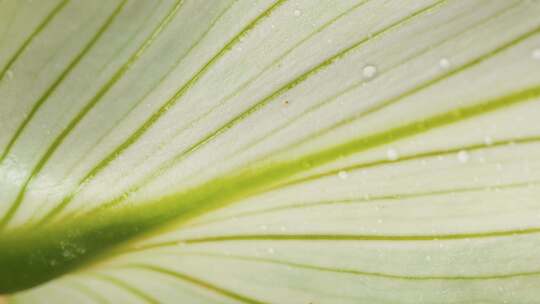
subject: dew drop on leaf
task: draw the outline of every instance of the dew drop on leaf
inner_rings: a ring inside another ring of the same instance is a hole
[[[469,159],[469,155],[467,151],[463,150],[462,150],[458,152],[457,157],[460,163],[466,163]]]
[[[375,66],[371,65],[368,65],[364,67],[362,72],[364,77],[369,78],[367,79],[375,77],[376,73],[377,73],[377,69]]]
[[[531,56],[532,58],[536,60],[540,60],[540,48],[536,48],[538,49],[533,50]]]
[[[301,11],[297,9],[296,10],[295,9],[293,13],[294,15],[295,16],[300,16],[301,15]]]
[[[486,136],[485,138],[484,136],[484,141],[485,145],[491,145],[493,144],[493,140],[492,137],[488,136]]]
[[[399,157],[399,155],[396,149],[391,148],[387,150],[386,153],[388,160],[394,161],[398,159]]]
[[[441,58],[439,61],[439,66],[443,69],[448,69],[450,66],[450,61],[446,58]]]
[[[339,178],[344,180],[348,178],[348,173],[346,171],[342,170],[340,172],[339,170],[338,176]]]

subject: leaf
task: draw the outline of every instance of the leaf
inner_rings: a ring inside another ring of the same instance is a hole
[[[539,293],[540,195],[540,23],[539,1],[475,0],[420,0],[412,1],[348,0],[339,1],[283,0],[40,1],[0,0],[0,291],[13,303],[536,303]]]

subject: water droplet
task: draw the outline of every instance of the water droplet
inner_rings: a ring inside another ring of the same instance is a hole
[[[7,79],[12,79],[14,75],[14,72],[12,70],[8,70],[7,69],[6,74]]]
[[[432,256],[428,255],[425,257],[426,261],[431,261],[431,257]]]
[[[364,67],[362,72],[364,77],[368,78],[372,78],[376,75],[377,71],[377,69],[375,66],[371,65],[368,65]]]
[[[462,150],[458,152],[457,157],[460,163],[466,163],[469,159],[469,155],[467,151],[463,150]]]
[[[441,58],[439,61],[439,66],[443,69],[448,69],[450,66],[450,61],[446,58]]]
[[[485,135],[484,140],[485,145],[491,145],[493,144],[493,140],[490,136],[486,136]]]
[[[533,50],[531,56],[532,58],[536,60],[540,60],[540,48],[536,48],[538,49]]]
[[[399,155],[396,149],[391,148],[387,150],[386,153],[388,160],[394,161],[398,159],[399,157]]]
[[[377,222],[378,224],[382,224],[383,222],[383,220],[382,219],[378,219]]]
[[[75,256],[72,252],[68,250],[64,250],[62,253],[63,257],[67,259],[71,259],[75,257]]]
[[[273,248],[270,247],[270,249],[269,247],[267,251],[269,252],[267,253],[274,254],[274,252],[275,252]]]
[[[343,171],[339,171],[338,176],[340,178],[344,180],[348,178],[348,173],[346,171],[342,170]]]
[[[293,14],[294,12],[294,16],[300,16],[301,15],[301,11],[297,9],[295,10],[294,10]]]

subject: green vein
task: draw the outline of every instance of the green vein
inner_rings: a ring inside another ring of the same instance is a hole
[[[140,25],[131,33],[129,38],[118,48],[115,55],[104,64],[101,65],[97,73],[97,74],[101,74],[110,64],[112,62],[118,61],[123,55],[128,47],[135,41],[137,37],[140,33],[142,28],[145,28],[149,19],[151,18],[157,9],[162,3],[163,0],[157,0],[153,6],[151,11],[149,10],[143,19],[139,21]],[[83,159],[90,154],[94,150],[90,150],[89,152],[83,154],[78,160],[74,162],[75,164],[69,167],[67,167],[66,172],[63,176],[58,178],[59,181],[65,180],[68,176],[81,161]],[[100,144],[104,136],[108,134],[115,127],[113,126],[101,137],[94,143],[94,148]],[[36,207],[34,215],[38,212]],[[118,122],[115,125],[116,125],[120,122]]]
[[[426,192],[408,193],[397,193],[388,195],[376,196],[367,196],[355,198],[341,199],[291,204],[257,210],[242,212],[236,214],[219,217],[184,225],[183,227],[188,228],[198,227],[225,221],[230,220],[239,220],[237,219],[253,216],[258,216],[264,214],[278,212],[286,210],[310,208],[329,205],[346,204],[371,203],[379,201],[392,201],[396,202],[405,199],[417,198],[451,194],[485,191],[494,189],[499,190],[511,189],[535,186],[540,185],[540,180],[534,180],[532,181],[506,184],[488,185],[476,187],[472,187],[440,190]]]
[[[173,138],[178,137],[194,125],[215,111],[218,107],[222,106],[233,97],[237,95],[245,88],[256,80],[266,71],[275,65],[298,47],[311,38],[333,24],[341,18],[367,3],[370,0],[366,0],[358,3],[346,11],[336,16],[308,35],[296,43],[266,66],[259,72],[239,86],[231,93],[220,99],[216,104],[216,105],[198,117],[185,124],[179,131],[173,135]],[[182,156],[177,156],[169,160],[163,164],[145,179],[147,181],[161,174],[167,168],[172,166],[182,158]],[[139,162],[143,164],[151,154]],[[132,189],[126,192],[132,192],[135,190]]]
[[[151,126],[173,107],[188,90],[221,58],[244,36],[259,24],[262,20],[270,15],[272,11],[283,4],[287,0],[278,0],[253,20],[237,34],[217,53],[186,83],[166,102],[161,106],[159,110],[151,115],[133,134],[106,157],[87,174],[83,180],[85,182],[91,179],[104,169],[107,165],[136,141],[151,128]]]
[[[67,282],[66,285],[67,285],[78,292],[86,296],[91,299],[95,302],[97,303],[106,304],[110,303],[107,299],[98,292],[93,289],[86,286],[80,283],[74,282]]]
[[[228,52],[240,39],[250,31],[262,20],[271,14],[272,11],[283,4],[286,0],[278,0],[253,20],[237,34],[217,53],[184,85],[165,103],[161,106],[159,110],[151,115],[134,133],[101,161],[92,169],[85,176],[80,184],[80,187],[92,180],[97,174],[107,167],[109,163],[115,159],[124,151],[135,142],[150,129],[153,124],[173,107],[188,90],[209,70],[209,68]],[[62,200],[62,202],[49,213],[46,215],[47,221],[59,214],[71,201],[77,192],[75,191]]]
[[[406,124],[389,130],[364,137],[357,138],[305,157],[298,161],[310,164],[321,164],[329,162],[339,156],[344,156],[363,151],[392,142],[419,134],[435,128],[446,126],[462,120],[468,119],[475,116],[484,114],[525,101],[529,101],[540,96],[540,86],[534,86],[523,90],[485,102],[481,102],[471,106],[436,115],[426,119]]]
[[[184,0],[178,0],[172,9],[158,25],[151,34],[137,50],[116,72],[112,77],[83,108],[70,122],[56,138],[42,157],[22,186],[17,197],[10,207],[8,211],[0,222],[0,228],[3,228],[13,216],[23,201],[27,187],[33,178],[40,173],[47,162],[68,135],[83,118],[102,98],[113,86],[131,67],[142,55],[171,21],[182,6]]]
[[[26,49],[33,39],[40,34],[63,8],[70,0],[64,0],[55,6],[52,10],[47,16],[30,35],[23,43],[11,58],[0,72],[0,80],[2,80],[7,72],[13,65],[21,55]]]
[[[100,65],[99,69],[96,70],[96,74],[100,74],[107,73],[107,71],[110,66],[109,62],[116,62],[123,57],[125,53],[129,52],[129,48],[135,40],[136,41],[140,33],[144,31],[148,27],[150,27],[147,22],[153,18],[160,7],[166,0],[157,0],[152,3],[153,5],[151,9],[145,10],[145,17],[137,21],[138,25],[134,30],[130,32],[129,38],[124,41],[120,46],[116,48],[113,56],[108,57],[108,63]]]
[[[416,281],[431,281],[435,280],[458,281],[496,280],[530,276],[536,276],[540,275],[540,271],[532,271],[501,274],[480,275],[470,276],[418,276],[391,274],[378,272],[369,272],[350,269],[344,269],[311,265],[307,264],[283,261],[272,259],[246,256],[230,255],[212,253],[194,252],[179,254],[183,256],[185,255],[204,256],[245,261],[259,262],[279,265],[325,272],[375,277],[392,279]],[[171,254],[178,255],[178,254],[171,253]]]
[[[240,199],[265,192],[267,184],[271,185],[273,181],[306,170],[305,164],[325,164],[337,158],[361,151],[363,151],[401,139],[413,136],[428,129],[433,129],[494,111],[540,97],[540,85],[526,89],[460,109],[460,114],[456,116],[456,111],[451,111],[431,117],[431,118],[412,123],[367,137],[362,137],[334,147],[282,164],[277,164],[267,169],[251,170],[252,175],[240,175],[230,177],[232,183],[236,186],[232,189],[221,185],[227,185],[227,181],[217,181],[218,191],[214,191],[211,184],[201,186],[201,193],[188,192],[186,198],[180,194],[164,198],[154,204],[147,206],[162,216],[167,213],[167,218],[173,219],[181,215],[182,219],[176,219],[181,224],[193,218],[230,204]],[[184,199],[190,202],[183,205],[179,205]],[[239,189],[241,194],[236,193],[234,189]],[[162,218],[163,223],[168,220]]]
[[[90,274],[86,274],[100,279],[104,281],[120,288],[126,291],[142,300],[147,303],[155,304],[159,304],[161,302],[156,299],[145,293],[139,289],[129,284],[124,281],[109,275],[107,275],[100,273],[92,273]]]
[[[127,40],[120,46],[116,52],[115,56],[112,56],[111,59],[101,66],[97,74],[101,74],[108,67],[110,62],[118,61],[118,58],[121,58],[127,48],[135,41],[138,34],[140,34],[142,28],[144,28],[148,21],[152,16],[155,12],[163,0],[158,0],[152,8],[152,10],[147,13],[144,19],[140,21],[140,25],[133,32]],[[63,180],[67,178],[67,177],[81,161],[85,157],[94,150],[90,150],[87,154],[82,155],[76,162],[75,160],[75,165],[70,166],[67,170],[68,173],[62,176],[59,180]],[[101,142],[104,136],[110,133],[110,131],[115,127],[111,127],[106,133],[106,134],[99,138],[94,146],[98,146]]]
[[[178,58],[174,64],[172,64],[167,73],[160,78],[152,88],[151,88],[129,108],[124,116],[116,122],[116,125],[120,124],[130,114],[140,105],[142,101],[146,100],[152,91],[156,89],[165,79],[169,77],[174,70],[189,54],[194,49],[198,46],[201,41],[205,38],[210,31],[225,14],[233,5],[237,0],[233,0],[217,17],[213,19],[209,26],[206,30],[191,46],[184,54]],[[97,147],[101,144],[107,135],[110,135],[111,131],[116,127],[112,126],[97,140],[94,146]],[[67,171],[70,172],[78,165],[84,160],[85,155],[84,155],[76,161],[74,165],[70,167]],[[76,195],[74,194],[76,193],[68,195],[69,196]],[[66,176],[63,177],[65,180]],[[91,152],[87,153],[90,154]]]
[[[177,222],[183,222],[235,202],[241,199],[263,193],[276,181],[308,169],[314,165],[321,165],[332,161],[336,158],[371,149],[401,139],[413,136],[423,132],[494,111],[540,97],[540,85],[463,108],[459,112],[451,111],[433,116],[428,119],[414,122],[366,137],[357,138],[331,148],[296,159],[292,161],[274,165],[268,168],[252,169],[247,171],[255,173],[234,175],[230,177],[230,182],[236,185],[230,189],[224,186],[229,181],[217,180],[217,190],[213,190],[212,185],[201,185],[201,193],[193,194],[193,190],[185,194],[189,198],[185,198],[180,194],[164,198],[154,204],[148,205],[162,212],[166,210],[170,213],[167,217],[173,219],[181,214],[183,220]],[[189,201],[184,205],[179,205],[184,199]]]
[[[108,28],[124,6],[127,0],[123,0],[117,7],[87,44],[83,48],[81,52],[72,60],[66,68],[45,92],[37,100],[29,113],[24,120],[19,126],[14,134],[9,141],[4,151],[0,156],[0,162],[2,162],[9,153],[16,141],[37,112],[45,102],[57,88],[79,63],[84,56],[90,51],[102,35]]]
[[[104,167],[95,172],[95,168],[85,175],[79,183],[78,189],[70,193],[63,198],[59,205],[55,207],[38,222],[37,225],[41,225],[49,221],[61,212],[71,201],[84,185],[96,176]],[[209,27],[195,42],[173,65],[166,74],[162,76],[158,82],[158,85],[164,81],[185,58],[192,52],[207,35],[215,25],[237,0],[235,0],[220,13],[211,23]],[[125,117],[127,117],[142,101],[146,99],[157,86],[157,85],[152,88],[131,107],[126,113]],[[114,128],[114,126],[100,137],[94,146],[97,147],[102,141]],[[122,121],[121,119],[118,123]]]
[[[250,169],[248,175],[241,173],[232,175],[226,180],[219,180],[203,185],[197,189],[163,198],[158,201],[145,205],[145,213],[136,213],[136,216],[153,218],[150,213],[155,212],[161,224],[170,221],[175,220],[174,228],[196,217],[226,206],[241,199],[266,192],[266,187],[275,181],[309,169],[305,164],[315,164],[322,165],[338,158],[386,144],[421,133],[428,129],[433,129],[505,108],[540,97],[540,84],[533,87],[526,89],[460,109],[459,115],[452,111],[433,116],[430,118],[411,123],[370,136],[357,138],[343,144],[287,162],[274,165],[268,168]],[[221,239],[206,239],[192,240],[192,242],[215,241],[222,240]],[[419,238],[435,239],[442,236],[419,236]],[[102,214],[102,209],[98,209],[96,215]],[[177,241],[165,242],[176,245]],[[123,212],[122,219],[127,218]],[[379,238],[379,236],[371,236],[371,238]],[[331,240],[331,235],[326,237]],[[512,232],[506,232],[511,236]],[[468,237],[474,237],[471,233]],[[226,236],[223,240],[229,240]]]
[[[177,278],[219,294],[226,297],[246,303],[253,304],[261,304],[265,303],[245,296],[223,288],[197,278],[190,276],[186,274],[152,265],[144,264],[133,263],[131,264],[127,264],[120,266],[123,267],[141,269],[157,272],[163,274]]]
[[[251,196],[265,191],[264,185],[270,181],[299,172],[306,169],[305,163],[318,164],[324,164],[338,157],[365,150],[394,141],[416,135],[428,129],[432,129],[491,112],[540,97],[540,85],[461,109],[458,115],[453,111],[434,116],[429,119],[412,123],[364,138],[360,138],[338,146],[298,159],[293,162],[272,167],[269,171],[260,171],[257,176],[245,178],[255,188],[263,183],[262,190],[258,189],[252,190],[244,186],[243,181],[237,181],[238,188],[246,192],[243,196]],[[183,216],[182,222],[223,207],[239,199],[237,194],[231,198],[227,198],[228,192],[223,190],[215,193],[220,197],[214,203],[211,191],[206,191],[207,198],[203,197],[200,202],[195,200],[193,205],[181,207],[173,202],[181,200],[181,196],[173,196],[162,200],[162,202],[170,202]],[[284,239],[302,238],[302,235],[294,236],[281,235],[283,236],[247,235],[249,236],[230,236],[166,242],[163,244],[168,245],[178,244],[178,242],[203,242],[237,240],[256,238],[273,237]],[[475,234],[459,234],[447,235],[446,238],[451,239],[483,237],[509,236],[519,234],[527,234],[540,232],[540,228]],[[427,240],[444,239],[446,236],[387,236],[391,238],[402,239],[413,237],[419,240]],[[383,239],[385,236],[348,236],[337,236],[341,240],[351,239],[352,240],[365,238],[371,240]],[[313,237],[330,240],[335,239],[332,235],[317,235]],[[159,243],[149,246],[161,246]]]
[[[287,187],[326,177],[335,175],[342,171],[352,171],[362,169],[371,168],[383,165],[399,164],[399,163],[444,155],[455,154],[462,150],[471,151],[496,148],[509,145],[518,144],[528,144],[540,142],[540,136],[531,136],[533,137],[528,137],[502,140],[494,142],[489,145],[479,143],[450,149],[429,151],[417,154],[404,156],[394,161],[386,159],[379,160],[342,167],[328,171],[304,177],[285,182],[276,186],[275,188],[280,188]]]
[[[278,0],[252,21],[236,35],[217,53],[185,84],[166,102],[161,106],[159,110],[151,115],[132,135],[116,148],[113,152],[109,154],[101,161],[87,174],[83,180],[83,183],[91,179],[104,169],[108,164],[135,142],[150,129],[153,124],[173,107],[186,92],[208,71],[210,67],[232,48],[240,39],[244,35],[251,30],[262,20],[270,14],[274,10],[287,0]]]
[[[465,240],[470,239],[482,239],[491,238],[512,237],[522,235],[540,234],[540,227],[524,229],[505,230],[471,233],[438,234],[428,235],[377,235],[375,234],[371,235],[367,234],[363,235],[349,234],[258,234],[230,235],[184,239],[177,242],[179,243],[192,244],[233,241],[295,241],[293,240],[304,241],[396,241],[400,242],[423,241]]]
[[[285,147],[278,151],[273,152],[273,154],[279,153],[283,151],[297,147],[317,137],[325,135],[338,128],[355,121],[368,115],[376,112],[384,108],[400,101],[419,92],[451,77],[457,74],[475,66],[491,58],[496,55],[501,53],[536,35],[540,32],[540,27],[537,27],[521,35],[515,39],[498,47],[490,52],[472,60],[448,72],[419,85],[392,98],[383,101],[374,105],[366,110],[360,112],[347,119],[338,122],[333,125],[323,129],[311,136],[309,136],[289,146]]]
[[[224,207],[248,196],[259,193],[276,182],[310,169],[315,165],[323,165],[344,156],[381,146],[397,140],[411,137],[430,129],[438,128],[518,104],[537,99],[540,95],[540,85],[538,85],[475,103],[466,107],[436,115],[371,135],[353,138],[344,143],[279,163],[262,164],[258,167],[232,173],[222,178],[209,181],[196,188],[131,208],[113,209],[74,218],[59,225],[53,225],[41,229],[13,231],[1,235],[1,245],[11,249],[2,251],[0,278],[2,291],[12,291],[33,286],[62,274],[92,260],[93,256],[99,253],[103,253],[114,246],[150,232],[154,232],[168,223],[176,225],[206,212]],[[73,261],[62,259],[62,250],[57,245],[59,240],[69,239],[87,249],[86,254]],[[45,256],[59,258],[60,263],[53,268],[46,262],[32,260],[35,249],[39,249]],[[27,261],[33,261],[37,263],[30,265]],[[78,231],[73,236],[71,231]]]
[[[391,29],[399,26],[419,15],[432,9],[446,2],[446,0],[441,0],[436,3],[422,9],[410,15],[404,19],[398,21],[374,34],[359,41],[333,55],[325,60],[321,63],[297,77],[293,80],[287,83],[240,114],[200,140],[193,145],[176,156],[172,160],[167,162],[162,168],[168,167],[184,158],[212,140],[219,135],[233,127],[247,117],[260,109],[270,102],[273,98],[293,88],[303,82],[323,69],[329,66],[347,54],[371,39],[383,34]],[[126,197],[122,195],[104,204],[107,207],[113,206],[121,202]],[[133,192],[141,188],[149,180],[144,180],[142,185],[138,185],[126,192]],[[160,168],[155,174],[161,174]],[[150,179],[155,177],[153,174]]]
[[[324,106],[336,100],[340,97],[351,92],[367,82],[365,78],[360,80],[341,91],[315,104],[306,110],[280,126],[276,127],[268,133],[253,141],[237,149],[237,151],[241,151],[249,149],[273,135],[274,135],[295,123],[300,119],[320,109]],[[449,37],[446,37],[440,41],[406,58],[402,61],[386,70],[387,71],[382,70],[379,76],[383,75],[411,61],[441,45],[447,43],[452,39],[471,31],[484,24],[496,18],[505,13],[510,9],[516,7],[519,3],[516,2],[500,11],[486,18],[458,33]],[[229,158],[234,157],[237,153],[232,153]],[[435,27],[430,30],[436,29]]]

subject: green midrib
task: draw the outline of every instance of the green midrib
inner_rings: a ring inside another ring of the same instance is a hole
[[[101,210],[60,223],[44,226],[40,229],[25,228],[0,233],[0,293],[10,293],[29,288],[50,280],[74,269],[106,257],[116,246],[143,234],[155,233],[155,229],[172,222],[176,225],[203,213],[220,208],[246,197],[265,191],[284,179],[316,165],[323,165],[343,156],[374,148],[404,138],[411,137],[429,130],[447,125],[540,97],[540,84],[496,99],[480,102],[472,106],[448,112],[369,136],[350,140],[342,144],[289,161],[241,171],[223,178],[213,180],[196,188],[168,197],[144,204],[118,209]],[[71,251],[65,255],[66,248]]]

